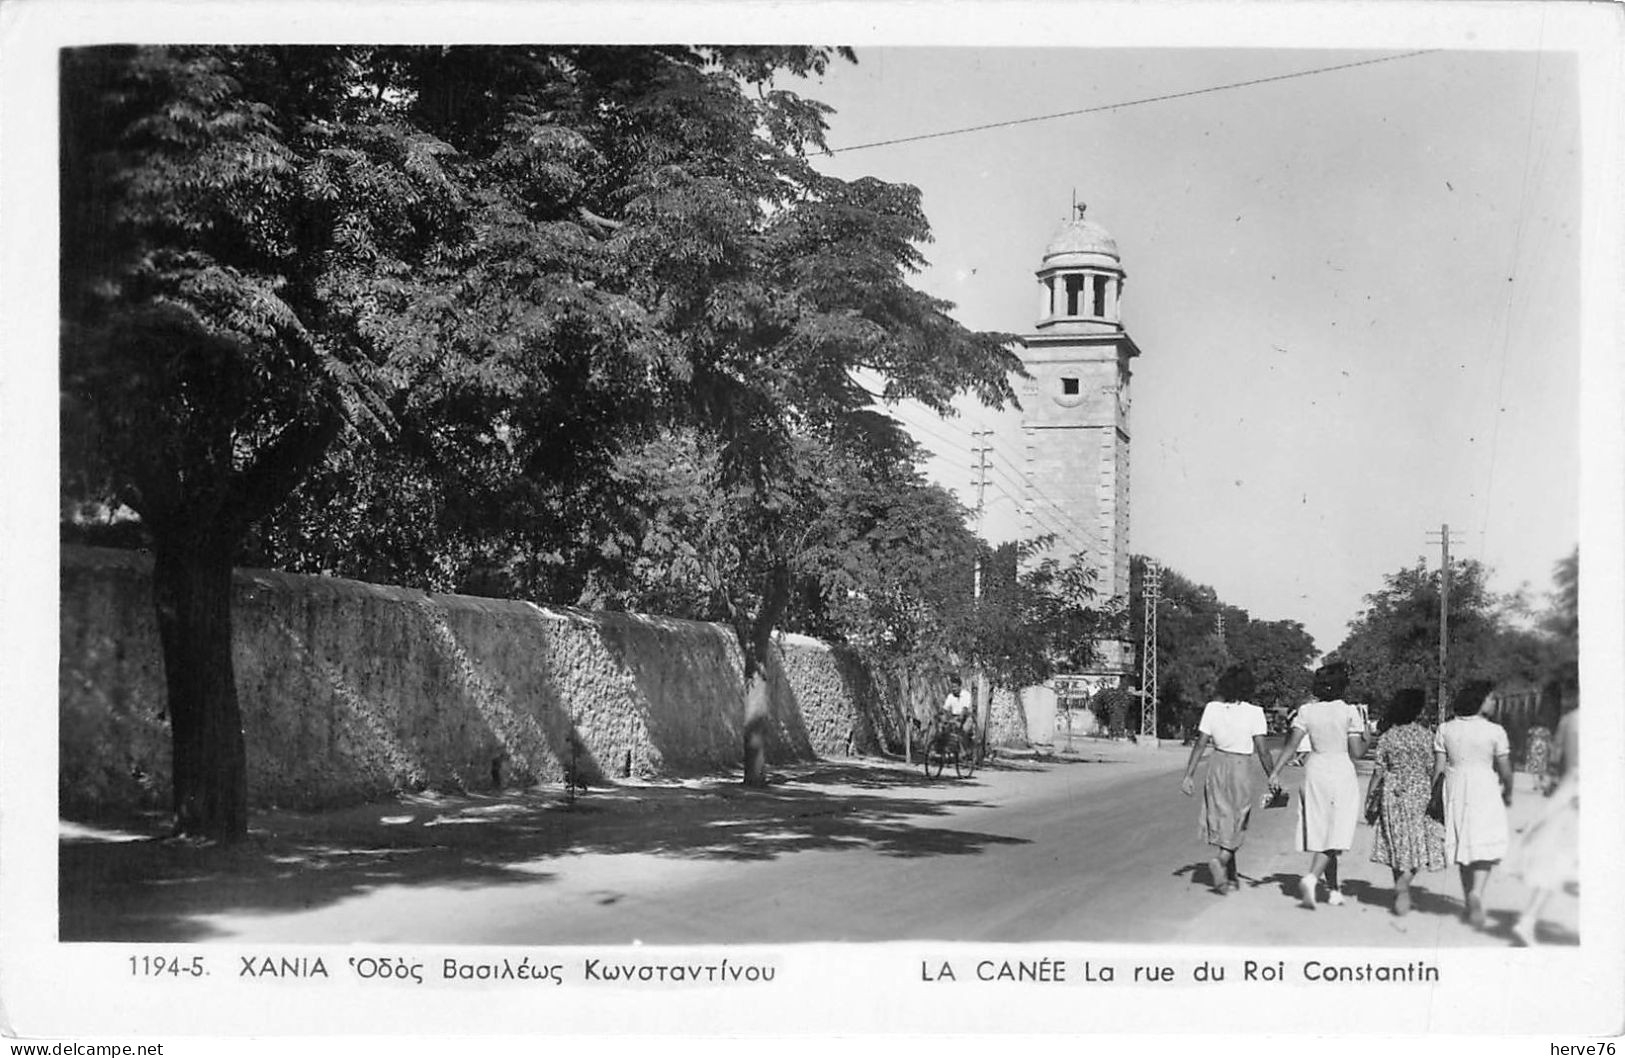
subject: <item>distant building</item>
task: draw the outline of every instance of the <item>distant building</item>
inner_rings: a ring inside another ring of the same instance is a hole
[[[1117,596],[1126,603],[1130,589],[1130,401],[1131,361],[1141,353],[1120,320],[1126,276],[1115,239],[1102,227],[1085,217],[1081,204],[1050,240],[1036,274],[1039,288],[1038,317],[1033,332],[1021,336],[1019,354],[1030,378],[1021,381],[1025,537],[1053,535],[1057,542],[1043,555],[1063,561],[1080,554],[1095,573],[1101,600]],[[1097,643],[1098,662],[1089,671],[1062,675],[1050,689],[1057,697],[1075,702],[1133,672],[1134,652],[1131,644],[1114,640]]]

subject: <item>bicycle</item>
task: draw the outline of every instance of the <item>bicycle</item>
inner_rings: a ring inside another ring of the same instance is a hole
[[[956,777],[971,778],[978,763],[978,747],[973,724],[967,727],[963,722],[938,715],[923,730],[924,751],[922,755],[922,767],[928,779],[940,778],[949,761],[953,763]]]

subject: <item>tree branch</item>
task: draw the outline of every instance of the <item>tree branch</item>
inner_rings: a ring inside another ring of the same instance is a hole
[[[624,222],[612,220],[601,216],[582,206],[578,206],[578,215],[584,222],[594,227],[611,232],[621,230],[624,226]]]
[[[323,406],[315,418],[290,425],[259,457],[254,464],[234,477],[230,484],[224,513],[240,533],[273,511],[304,479],[311,469],[325,454],[342,429],[345,419],[335,406]]]

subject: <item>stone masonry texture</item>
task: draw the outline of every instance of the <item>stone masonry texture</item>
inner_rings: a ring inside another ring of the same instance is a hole
[[[236,571],[233,604],[234,661],[248,755],[250,799],[254,807],[325,808],[416,790],[492,790],[560,780],[574,747],[578,766],[587,777],[681,775],[737,765],[741,756],[742,661],[734,635],[723,626],[630,614],[593,612],[255,570]],[[161,655],[152,604],[150,559],[142,553],[64,546],[61,567],[59,727],[61,809],[70,817],[166,806],[170,748]],[[773,665],[768,754],[772,763],[875,751],[898,727],[874,682],[854,654],[807,637],[780,636]]]

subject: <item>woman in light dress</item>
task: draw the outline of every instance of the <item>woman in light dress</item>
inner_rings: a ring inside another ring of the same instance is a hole
[[[1318,669],[1311,687],[1316,699],[1303,705],[1294,718],[1290,734],[1269,775],[1269,786],[1277,788],[1281,771],[1307,736],[1311,748],[1304,765],[1305,776],[1300,798],[1297,829],[1299,849],[1312,853],[1308,870],[1297,883],[1300,901],[1307,909],[1316,909],[1317,885],[1324,878],[1328,889],[1327,903],[1335,907],[1344,904],[1338,877],[1338,856],[1351,847],[1357,818],[1363,806],[1354,762],[1363,755],[1370,732],[1364,712],[1342,699],[1349,679],[1346,663],[1333,662]]]
[[[1385,729],[1377,744],[1372,782],[1380,782],[1380,816],[1375,825],[1371,861],[1389,866],[1395,882],[1394,915],[1408,915],[1412,905],[1410,886],[1419,870],[1438,871],[1446,867],[1442,825],[1426,815],[1433,771],[1433,733],[1420,721],[1427,698],[1421,687],[1398,690],[1384,714]]]
[[[1564,696],[1564,711],[1552,740],[1547,763],[1548,799],[1540,815],[1524,830],[1517,849],[1513,870],[1531,890],[1531,896],[1511,929],[1512,942],[1520,947],[1534,945],[1540,912],[1552,893],[1578,879],[1578,821],[1579,801],[1577,688],[1569,687]]]
[[[1443,774],[1444,838],[1446,859],[1458,866],[1463,891],[1466,921],[1477,929],[1485,924],[1484,895],[1493,866],[1507,854],[1509,836],[1507,810],[1513,790],[1509,740],[1505,728],[1481,715],[1493,685],[1486,681],[1469,681],[1456,695],[1451,706],[1455,717],[1442,724],[1435,739],[1435,775]]]
[[[1203,839],[1216,850],[1208,866],[1213,891],[1226,894],[1240,888],[1236,856],[1258,795],[1258,778],[1270,770],[1271,762],[1265,740],[1269,726],[1262,709],[1248,701],[1256,685],[1250,669],[1239,665],[1227,669],[1218,680],[1215,700],[1205,705],[1198,727],[1199,735],[1189,757],[1180,790],[1189,797],[1194,793],[1194,772],[1205,751],[1212,745],[1203,791],[1199,822]]]

